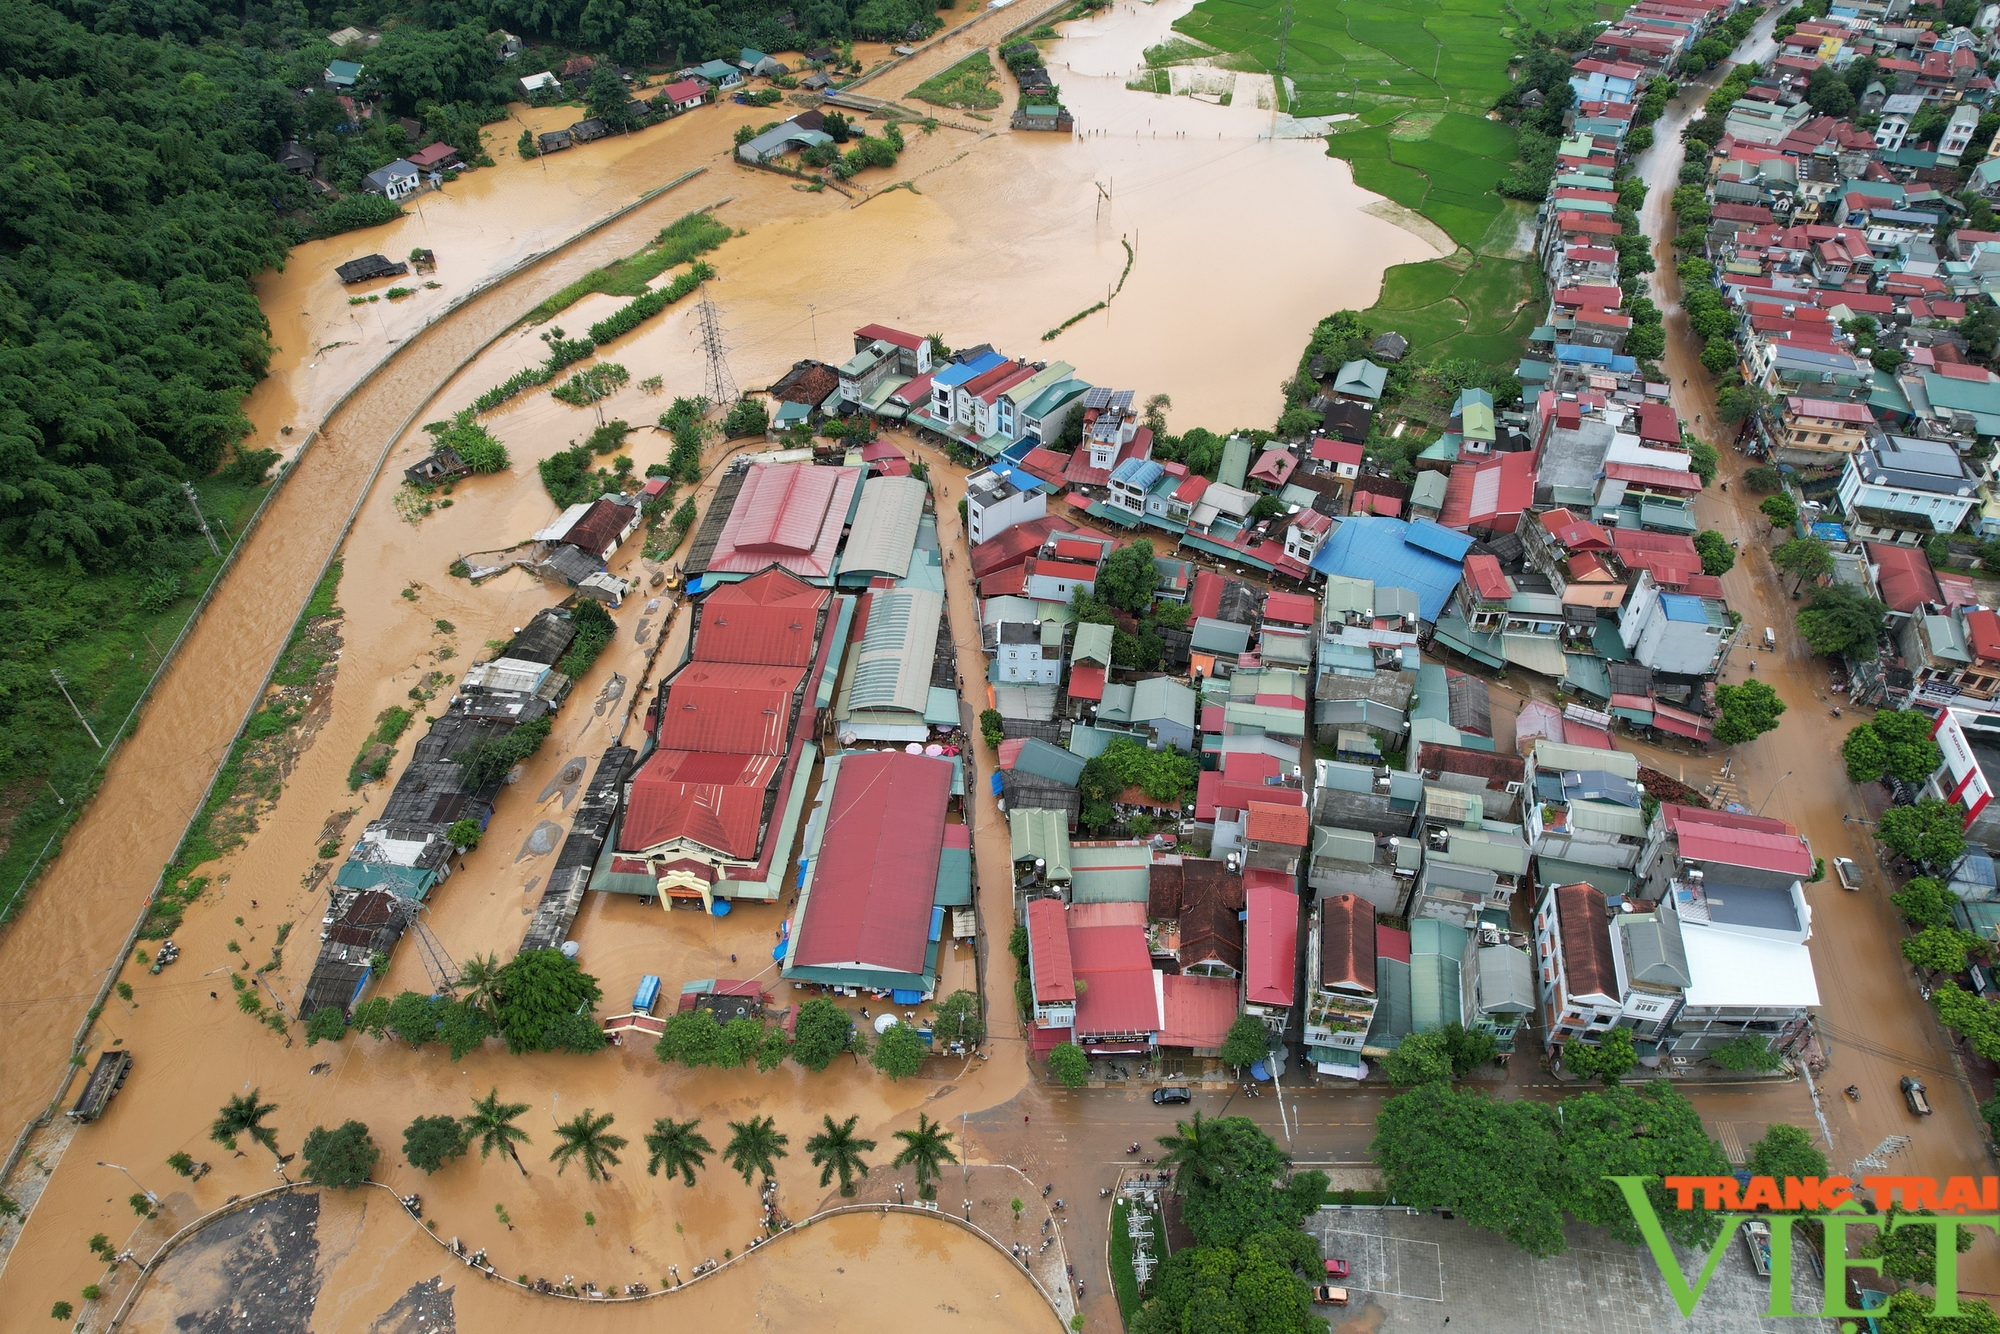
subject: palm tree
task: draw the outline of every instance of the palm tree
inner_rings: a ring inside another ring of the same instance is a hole
[[[524,1176],[528,1175],[515,1147],[516,1143],[529,1142],[527,1133],[512,1122],[529,1109],[529,1104],[503,1104],[499,1102],[496,1086],[485,1099],[474,1099],[474,1113],[464,1118],[462,1122],[468,1141],[476,1139],[480,1145],[482,1161],[495,1149],[503,1150],[516,1164]]]
[[[698,1132],[699,1118],[680,1123],[664,1117],[656,1120],[645,1141],[650,1153],[647,1169],[649,1175],[658,1175],[663,1169],[668,1179],[680,1173],[686,1186],[694,1187],[696,1170],[705,1168],[705,1156],[713,1151],[710,1141]]]
[[[234,1150],[238,1136],[246,1134],[278,1157],[275,1132],[262,1124],[263,1119],[277,1110],[276,1105],[259,1103],[260,1089],[253,1089],[246,1094],[232,1095],[220,1111],[209,1132],[211,1139]]]
[[[628,1141],[623,1137],[607,1133],[614,1119],[613,1114],[596,1115],[592,1109],[587,1108],[569,1121],[558,1125],[557,1134],[561,1142],[551,1155],[551,1161],[557,1162],[560,1176],[571,1159],[581,1159],[589,1179],[604,1180],[609,1178],[608,1167],[618,1165],[620,1160],[616,1151],[624,1148]]]
[[[501,969],[497,956],[490,954],[485,956],[473,955],[461,967],[455,988],[463,993],[462,999],[471,1007],[489,1018],[495,1017],[497,1010],[497,984]]]
[[[953,1137],[951,1132],[942,1129],[942,1123],[931,1121],[920,1111],[918,1128],[911,1130],[899,1130],[893,1133],[905,1143],[892,1162],[893,1168],[914,1165],[916,1181],[920,1198],[930,1199],[935,1197],[935,1181],[941,1164],[959,1162],[958,1158],[948,1146]]]
[[[767,1177],[775,1176],[775,1160],[789,1155],[784,1146],[790,1141],[788,1136],[775,1130],[774,1117],[754,1117],[746,1122],[727,1122],[733,1133],[723,1155],[730,1165],[742,1175],[746,1185],[751,1183],[753,1172],[760,1171]]]
[[[1237,1165],[1234,1147],[1229,1141],[1218,1120],[1206,1118],[1197,1109],[1190,1122],[1178,1122],[1175,1134],[1158,1137],[1158,1142],[1166,1151],[1159,1160],[1163,1167],[1175,1169],[1175,1189],[1184,1194],[1191,1178],[1209,1184],[1219,1184],[1236,1173]]]
[[[824,1131],[807,1139],[805,1146],[814,1164],[821,1168],[820,1187],[825,1188],[836,1173],[840,1176],[840,1195],[852,1197],[855,1193],[852,1179],[856,1173],[865,1178],[870,1170],[860,1154],[876,1149],[876,1140],[856,1137],[854,1132],[859,1116],[852,1116],[838,1126],[829,1115],[823,1115]]]

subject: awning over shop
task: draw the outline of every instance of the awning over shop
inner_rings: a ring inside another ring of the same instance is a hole
[[[1712,726],[1701,718],[1663,704],[1656,704],[1652,725],[1660,730],[1706,743],[1713,739]]]

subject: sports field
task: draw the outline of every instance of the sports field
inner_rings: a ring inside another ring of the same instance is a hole
[[[1492,188],[1516,160],[1516,132],[1486,115],[1510,84],[1509,65],[1533,29],[1555,32],[1616,15],[1624,6],[1581,0],[1241,0],[1203,0],[1173,26],[1192,41],[1153,48],[1149,63],[1186,61],[1198,41],[1217,65],[1280,75],[1294,116],[1351,115],[1328,136],[1328,152],[1349,162],[1358,184],[1430,219],[1463,248],[1453,259],[1391,269],[1370,322],[1404,333],[1419,356],[1442,354],[1511,361],[1541,313],[1532,309],[1533,268],[1519,246],[1531,206],[1505,201]]]

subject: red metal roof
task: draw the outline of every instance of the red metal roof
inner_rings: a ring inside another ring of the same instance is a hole
[[[843,757],[828,810],[825,834],[791,955],[794,965],[854,965],[909,974],[923,973],[943,836],[945,809],[950,795],[951,765],[948,760],[895,752],[861,752]]]
[[[1868,542],[1864,544],[1869,562],[1875,566],[1878,586],[1883,602],[1894,611],[1908,614],[1925,602],[1942,602],[1943,595],[1927,558],[1921,549],[1885,543]]]
[[[1562,719],[1563,741],[1567,744],[1592,749],[1614,750],[1615,747],[1607,731],[1570,719]]]
[[[1265,481],[1276,486],[1284,486],[1297,466],[1297,457],[1291,451],[1279,449],[1267,449],[1257,460],[1248,473],[1249,478]]]
[[[1069,934],[1062,903],[1057,898],[1040,898],[1029,902],[1027,911],[1034,993],[1034,1000],[1043,1003],[1073,1002],[1076,998]]]
[[[1077,663],[1072,666],[1067,693],[1070,698],[1097,701],[1102,701],[1106,680],[1106,669],[1098,663]]]
[[[1263,611],[1264,620],[1294,625],[1311,625],[1315,617],[1316,605],[1311,597],[1306,594],[1274,591],[1267,596]]]
[[[1966,612],[1965,621],[1971,643],[1977,657],[1986,662],[2000,662],[2000,614],[1989,608],[1981,608]]]
[[[1447,490],[1439,521],[1443,526],[1457,528],[1477,526],[1504,532],[1514,532],[1520,517],[1533,501],[1535,456],[1528,452],[1509,452],[1476,464],[1462,463],[1452,469],[1447,479]]]
[[[1211,483],[1210,479],[1200,474],[1195,474],[1190,476],[1177,487],[1173,494],[1173,499],[1190,504],[1199,500]]]
[[[1190,620],[1206,617],[1212,619],[1217,615],[1225,585],[1224,576],[1212,571],[1200,570],[1195,574],[1189,600],[1189,610]]]
[[[1376,934],[1378,959],[1387,959],[1409,964],[1411,957],[1411,942],[1408,930],[1378,926]]]
[[[923,336],[914,335],[879,324],[872,323],[855,330],[855,338],[860,339],[886,341],[893,345],[914,351],[929,340]]]
[[[1683,819],[1677,829],[1680,856],[1691,860],[1715,862],[1802,877],[1810,875],[1813,868],[1813,857],[1805,841],[1797,836],[1719,827]]]
[[[1075,1031],[1081,1035],[1105,1035],[1160,1031],[1160,1005],[1144,928],[1134,926],[1072,927],[1069,931],[1070,951],[1075,973],[1085,984],[1078,998]]]
[[[750,663],[804,667],[812,660],[819,614],[833,594],[808,584],[785,569],[773,568],[736,583],[722,585],[699,602],[700,619],[692,651],[697,661]]]
[[[1693,473],[1666,468],[1618,462],[1610,462],[1605,465],[1605,475],[1610,478],[1659,490],[1669,490],[1696,494],[1703,488],[1700,478]]]
[[[1661,808],[1663,819],[1668,829],[1677,831],[1682,822],[1719,828],[1778,834],[1797,834],[1796,826],[1779,818],[1715,810],[1666,802]]]
[[[671,102],[675,103],[705,96],[708,86],[699,80],[689,79],[669,84],[663,90],[663,95]]]
[[[1706,720],[1664,704],[1655,704],[1653,726],[1658,729],[1699,741],[1706,742],[1712,739],[1712,728]]]
[[[1021,564],[1002,569],[979,579],[978,586],[979,593],[982,598],[1001,596],[1019,596],[1024,592],[1026,579],[1033,561],[1025,561]]]
[[[810,579],[828,576],[863,470],[856,468],[824,468],[807,465],[752,464],[709,564],[709,571],[721,573],[750,573],[774,562]]]
[[[1479,596],[1492,601],[1506,601],[1513,596],[1513,590],[1504,573],[1497,557],[1486,553],[1476,553],[1466,557],[1464,564],[1465,578]]]
[[[1331,437],[1322,437],[1315,440],[1311,448],[1310,455],[1316,461],[1359,466],[1364,456],[1364,445]]]
[[[1245,872],[1246,929],[1245,936],[1246,969],[1246,1000],[1260,1004],[1288,1006],[1294,1002],[1299,908],[1298,894],[1260,878],[1253,882],[1252,873]]]
[[[1075,536],[1058,536],[1051,544],[1051,554],[1060,560],[1088,562],[1094,569],[1103,550],[1102,544]]]
[[[696,661],[674,676],[661,719],[659,742],[661,749],[718,752],[737,755],[778,755],[784,751],[793,695],[803,676],[803,670],[795,667]]]
[[[1043,517],[1023,522],[973,547],[971,553],[972,571],[975,578],[981,579],[997,571],[1019,565],[1037,550],[1053,533],[1074,531],[1060,518]]]
[[[622,851],[641,852],[685,837],[728,857],[747,860],[755,857],[767,790],[783,764],[777,755],[739,755],[667,750],[654,753],[634,778],[616,846]]]
[[[1018,758],[1019,753],[1026,743],[1025,738],[1007,738],[1002,740],[997,751],[997,767],[1004,771],[1012,770]]]
[[[1161,994],[1163,1012],[1158,1042],[1160,1046],[1200,1050],[1220,1048],[1238,1013],[1238,983],[1233,979],[1170,974],[1162,977]]]

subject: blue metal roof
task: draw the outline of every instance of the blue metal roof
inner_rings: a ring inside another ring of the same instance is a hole
[[[1707,618],[1701,599],[1695,596],[1685,594],[1663,593],[1660,599],[1663,610],[1668,620],[1681,622],[1706,623]]]
[[[1617,371],[1630,372],[1637,370],[1637,362],[1633,358],[1614,354],[1607,349],[1558,343],[1555,349],[1556,359],[1560,362],[1603,366]]]
[[[952,388],[964,383],[1004,363],[1006,359],[1001,353],[988,352],[970,362],[960,363],[947,367],[933,375],[932,382],[933,387]]]
[[[1119,464],[1109,479],[1142,490],[1149,488],[1165,471],[1161,464],[1150,459],[1128,458]]]
[[[1322,574],[1368,579],[1380,586],[1403,588],[1417,595],[1421,619],[1434,622],[1462,576],[1461,558],[1471,539],[1428,522],[1411,523],[1388,517],[1365,516],[1345,518],[1314,555],[1311,566]],[[1412,530],[1430,530],[1419,535],[1429,546],[1408,540]],[[1440,550],[1457,550],[1458,556],[1440,555]]]
[[[1409,523],[1404,538],[1406,543],[1436,554],[1454,562],[1461,562],[1473,541],[1469,535],[1442,526],[1427,520],[1414,520]]]

